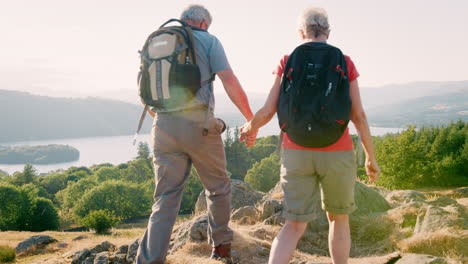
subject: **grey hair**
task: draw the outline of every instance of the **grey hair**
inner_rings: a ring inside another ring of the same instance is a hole
[[[328,35],[330,32],[330,28],[328,20],[328,16],[325,10],[321,8],[310,8],[303,11],[299,18],[299,30],[302,30],[307,37],[314,37],[316,38],[323,34],[324,35]]]
[[[184,21],[190,20],[196,23],[200,23],[204,21],[210,26],[212,21],[212,17],[208,10],[203,6],[201,5],[192,4],[194,5],[189,5],[182,13],[180,19]]]

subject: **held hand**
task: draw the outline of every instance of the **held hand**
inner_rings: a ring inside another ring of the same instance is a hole
[[[370,182],[372,183],[377,181],[379,177],[379,175],[381,171],[374,157],[373,159],[366,158],[365,169],[366,167],[366,173],[368,176]]]
[[[254,146],[258,131],[259,130],[253,130],[250,122],[248,122],[241,127],[240,132],[241,132],[240,139],[241,142],[245,142],[245,143],[247,147],[251,147]]]

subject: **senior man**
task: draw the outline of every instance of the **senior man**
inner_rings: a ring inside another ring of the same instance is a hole
[[[179,211],[184,184],[190,173],[193,163],[205,188],[208,212],[208,239],[213,249],[211,257],[232,264],[231,251],[231,242],[233,238],[233,232],[228,226],[231,208],[231,188],[230,179],[227,174],[225,153],[221,135],[223,128],[223,124],[213,116],[214,104],[213,83],[209,81],[215,74],[221,80],[225,90],[231,100],[240,111],[246,120],[250,120],[253,116],[245,93],[230,66],[221,43],[216,37],[207,32],[212,21],[212,17],[207,9],[200,5],[190,5],[182,13],[180,19],[192,27],[194,36],[197,62],[201,73],[202,87],[197,93],[194,101],[171,111],[157,112],[155,116],[152,132],[156,189],[154,195],[155,201],[146,231],[141,241],[136,260],[138,264],[152,264],[165,262],[173,226]],[[207,133],[203,133],[207,118],[209,122]]]

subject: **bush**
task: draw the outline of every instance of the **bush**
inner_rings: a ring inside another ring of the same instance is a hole
[[[24,230],[26,227],[25,219],[27,218],[28,207],[27,196],[23,193],[15,186],[7,184],[0,183],[0,231],[9,230]]]
[[[152,203],[152,197],[147,195],[144,191],[142,191],[143,188],[139,185],[132,183],[120,181],[107,181],[85,192],[83,196],[77,201],[73,209],[76,215],[80,217],[84,217],[92,211],[101,210],[108,210],[114,214],[117,218],[122,219],[128,218],[136,216],[141,216],[149,213]]]
[[[280,176],[280,164],[279,157],[274,153],[268,157],[263,159],[259,162],[256,162],[252,168],[252,169],[248,170],[244,180],[249,184],[255,189],[264,192],[266,192],[273,188],[279,180]]]
[[[41,197],[37,197],[32,200],[30,212],[31,210],[30,223],[30,231],[38,232],[48,230],[58,230],[59,226],[59,218],[58,213],[52,202],[48,199]]]
[[[468,167],[468,123],[461,121],[443,127],[421,127],[419,130],[412,126],[399,134],[384,136],[376,145],[376,155],[382,170],[382,175],[377,183],[382,186],[391,189],[410,189],[426,187],[436,187],[440,186],[447,187],[465,186],[468,185],[468,178],[466,174]]]
[[[13,262],[14,261],[16,256],[15,249],[12,248],[7,246],[1,246],[0,244],[0,263],[11,262]]]
[[[87,216],[82,219],[82,224],[87,227],[91,229],[95,230],[96,233],[101,234],[105,233],[118,224],[118,221],[114,215],[110,212],[106,210],[96,210],[98,211],[93,211],[88,214]]]

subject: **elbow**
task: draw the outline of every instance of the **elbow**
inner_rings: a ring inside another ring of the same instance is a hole
[[[270,120],[276,112],[275,109],[271,109],[266,107],[264,107],[260,109],[257,114],[258,115],[260,119],[265,120]]]
[[[351,121],[356,125],[366,124],[367,123],[367,119],[366,115],[364,111],[358,111],[354,113],[352,113],[351,117]]]

